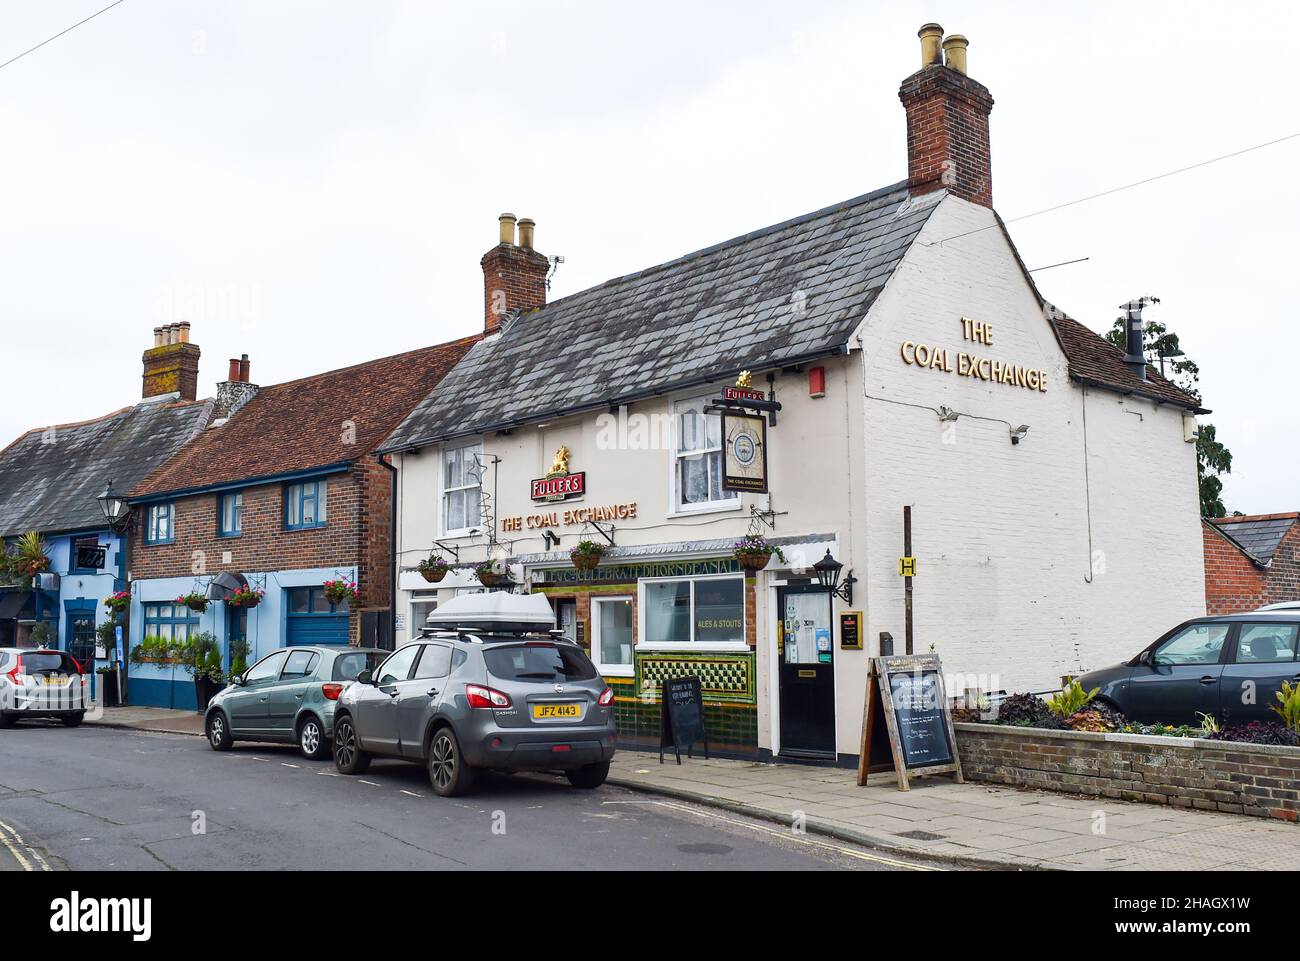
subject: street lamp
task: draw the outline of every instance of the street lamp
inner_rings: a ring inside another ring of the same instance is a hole
[[[813,566],[821,588],[829,594],[840,598],[850,607],[853,603],[853,586],[857,581],[851,569],[841,586],[841,576],[844,566],[834,558],[828,548],[824,558]]]
[[[114,491],[111,479],[104,491],[97,499],[107,521],[114,530],[118,529],[125,521],[130,512],[130,508],[125,500]]]

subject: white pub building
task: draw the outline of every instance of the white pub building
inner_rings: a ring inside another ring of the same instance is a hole
[[[966,75],[966,41],[930,24],[921,31],[923,66],[899,91],[907,116],[908,180],[546,304],[547,259],[534,249],[534,224],[502,216],[500,244],[484,256],[486,334],[384,446],[398,471],[398,643],[413,635],[436,603],[483,587],[475,566],[492,559],[518,591],[543,592],[616,690],[624,743],[655,741],[659,728],[658,684],[674,676],[700,676],[712,746],[735,753],[846,761],[858,752],[869,657],[907,645],[906,584],[912,582],[914,651],[939,653],[955,688],[1014,691],[1054,689],[1062,674],[1114,663],[1205,607],[1194,438],[1198,401],[1042,300],[992,205],[988,90]],[[749,533],[763,536],[782,553],[756,574],[739,564],[733,546]],[[604,548],[597,567],[581,571],[570,553],[585,540]],[[813,567],[828,555],[841,566],[836,593],[827,592]],[[751,418],[722,420],[728,396],[752,403]],[[415,569],[434,554],[452,566],[439,582]],[[911,549],[904,564],[904,508],[910,508]]]

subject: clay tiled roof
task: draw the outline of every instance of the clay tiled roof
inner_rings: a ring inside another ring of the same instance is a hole
[[[1058,314],[1052,322],[1068,361],[1071,377],[1125,393],[1131,393],[1174,404],[1192,410],[1201,410],[1201,401],[1160,376],[1154,368],[1148,367],[1147,380],[1143,381],[1123,360],[1124,353],[1104,338],[1072,318]]]
[[[236,484],[355,461],[367,455],[428,395],[480,337],[475,336],[262,389],[224,425],[210,428],[131,492],[137,498]]]

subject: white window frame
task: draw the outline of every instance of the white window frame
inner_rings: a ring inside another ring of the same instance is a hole
[[[637,628],[637,613],[633,616],[632,662],[627,664],[606,664],[601,657],[603,650],[601,646],[601,619],[599,615],[599,605],[618,602],[627,603],[636,603],[633,595],[593,595],[591,599],[591,658],[601,675],[609,677],[635,677],[635,654],[637,647],[637,638],[635,632]]]
[[[482,531],[483,527],[481,500],[482,484],[450,488],[446,487],[447,473],[447,459],[450,454],[475,448],[479,454],[483,455],[483,442],[479,440],[468,443],[444,447],[439,454],[439,525],[443,537],[466,537],[476,530]],[[479,490],[480,519],[478,525],[456,529],[448,528],[448,495],[453,492]]]
[[[738,492],[721,492],[725,494],[732,493],[729,497],[692,504],[685,503],[683,499],[681,465],[684,458],[716,453],[722,455],[721,435],[718,447],[686,452],[681,450],[682,443],[681,430],[681,415],[684,408],[699,407],[702,416],[721,419],[719,415],[704,415],[703,410],[713,399],[707,395],[680,398],[672,402],[670,410],[672,425],[672,442],[670,462],[670,504],[669,517],[690,516],[706,513],[737,511],[742,509],[742,495]],[[719,467],[721,471],[721,457]]]
[[[434,603],[436,609],[440,604],[440,595],[438,591],[412,592],[409,598],[408,615],[409,620],[407,634],[411,640],[419,639],[426,622],[417,620],[416,613],[416,605]]]
[[[638,581],[638,639],[634,650],[642,652],[696,652],[719,653],[752,653],[747,641],[749,624],[745,601],[744,586],[745,579],[743,573],[678,577],[646,578]],[[649,642],[646,628],[646,585],[665,582],[688,582],[692,583],[690,624],[693,636],[695,631],[695,583],[709,580],[740,580],[742,585],[741,614],[742,618],[741,637],[740,642],[702,642],[694,640],[683,642]]]

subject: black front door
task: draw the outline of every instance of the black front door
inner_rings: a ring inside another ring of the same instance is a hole
[[[778,588],[778,656],[780,664],[780,754],[798,757],[835,759],[835,691],[833,653],[833,629],[831,597],[817,586]]]

